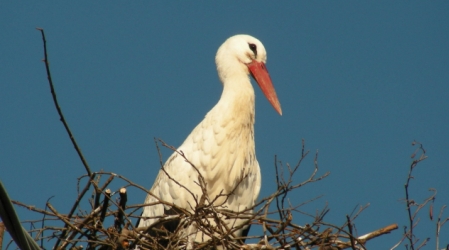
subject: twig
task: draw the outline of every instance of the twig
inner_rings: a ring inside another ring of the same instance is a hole
[[[58,102],[51,75],[48,57],[46,41],[44,30],[41,28],[37,28],[41,33],[43,42],[44,52],[44,61],[46,69],[48,81],[50,86],[51,92],[55,106],[60,117],[60,120],[63,124],[74,147],[77,152],[79,157],[82,162],[89,177],[92,177],[92,173],[86,159],[84,157],[79,146],[78,145],[66,121]],[[60,241],[58,241],[55,247],[57,248],[57,245],[58,247]]]
[[[43,214],[42,222],[41,224],[41,228],[44,228],[44,224],[46,216],[46,214]],[[45,232],[42,232],[42,236],[41,243],[40,247],[43,249],[44,249],[43,244],[43,240],[44,236],[43,233]],[[47,205],[54,196],[51,196],[49,199],[48,198],[46,203]],[[46,210],[48,207],[49,206],[46,206]],[[1,250],[1,246],[0,248]]]
[[[417,205],[414,201],[409,198],[409,190],[410,180],[413,179],[412,173],[414,168],[416,167],[418,163],[426,159],[428,157],[424,154],[426,152],[421,143],[414,141],[413,140],[412,145],[419,144],[419,146],[411,156],[411,158],[415,158],[417,152],[419,149],[422,153],[418,159],[414,159],[411,164],[410,167],[407,180],[404,186],[405,190],[405,199],[409,221],[409,228],[407,234],[406,232],[406,237],[409,241],[410,247],[411,250],[415,250],[415,245],[418,240],[417,238],[415,242],[415,236],[413,230],[416,225],[414,222],[414,219],[419,210],[427,204],[431,199],[427,199],[423,204],[419,205],[413,214],[411,207]],[[430,198],[433,198],[437,194],[435,190],[435,194]]]
[[[96,173],[93,173],[93,174],[89,176],[89,179],[85,187],[82,191],[78,196],[73,205],[70,211],[67,216],[67,217],[69,220],[71,219],[73,214],[78,206],[81,200],[89,189],[96,175]],[[61,236],[57,241],[55,245],[55,250],[58,247],[61,241],[61,239],[65,238],[67,233],[69,232],[68,230],[64,230]],[[67,224],[65,224],[64,228],[68,229],[69,225]]]
[[[47,51],[46,41],[44,31],[42,28],[36,28],[41,32],[42,36],[44,49],[44,61],[46,68],[48,81],[49,81],[51,91],[54,103],[60,117],[60,119],[64,126],[72,142],[72,143],[76,150],[83,164],[88,175],[91,176],[92,174],[90,168],[79,147],[65,119],[61,109],[57,100],[56,92],[55,91],[51,76]]]
[[[103,204],[101,208],[100,220],[100,224],[97,226],[103,226],[103,224],[105,217],[108,206],[108,204],[110,200],[111,193],[110,189],[106,189],[104,193],[104,197]]]
[[[351,220],[349,216],[350,215],[346,215],[347,220],[347,224],[349,232],[350,241],[352,249],[355,250],[356,250],[355,245],[355,241],[353,236],[352,227]]]
[[[392,224],[387,226],[372,232],[361,236],[359,237],[358,238],[359,241],[362,240],[365,242],[371,239],[381,236],[381,235],[390,233],[392,231],[397,229],[398,227],[398,225],[396,224]]]
[[[439,237],[442,225],[443,226],[448,220],[449,222],[449,217],[445,218],[442,222],[441,220],[443,212],[446,207],[446,205],[445,205],[441,207],[437,222],[436,237],[436,249],[440,249],[439,246]]]
[[[36,208],[35,206],[32,206],[24,204],[18,201],[14,201],[13,199],[12,203],[19,206],[26,208],[29,210],[39,213],[48,215],[52,216],[56,216],[54,214],[43,209]]]
[[[124,212],[126,208],[127,198],[127,192],[126,188],[121,188],[119,191],[120,197],[119,208],[117,212],[117,219],[116,219],[114,224],[116,229],[120,234],[121,231],[121,227],[123,224],[123,220]]]
[[[2,247],[3,243],[4,233],[6,228],[3,222],[0,222],[0,249],[4,249]]]

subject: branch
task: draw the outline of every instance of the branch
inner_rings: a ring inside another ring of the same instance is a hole
[[[6,228],[3,222],[0,222],[0,249],[2,249],[4,233]]]
[[[420,209],[424,207],[427,203],[434,199],[436,194],[436,190],[434,190],[435,193],[422,204],[418,204],[413,200],[410,199],[409,194],[409,187],[411,179],[413,179],[412,173],[414,169],[418,164],[420,162],[426,159],[427,157],[425,154],[426,152],[421,143],[413,141],[412,146],[419,144],[419,146],[414,152],[411,156],[412,160],[415,157],[418,151],[422,151],[419,159],[414,159],[411,164],[410,167],[407,180],[404,186],[405,190],[405,199],[408,216],[409,222],[409,229],[407,233],[406,231],[405,237],[409,240],[410,248],[411,250],[415,250],[415,245],[418,240],[417,238],[415,242],[415,237],[413,230],[416,225],[414,221],[415,218]],[[411,206],[419,206],[412,214]],[[424,244],[427,242],[425,241],[422,243]]]
[[[41,32],[42,36],[44,49],[44,61],[46,68],[47,75],[48,81],[50,85],[51,92],[55,106],[60,117],[60,119],[64,126],[82,162],[88,175],[91,176],[92,174],[90,168],[79,147],[65,119],[61,109],[58,103],[57,98],[52,79],[50,71],[49,62],[47,53],[47,49],[45,36],[44,31],[42,28],[36,28]]]

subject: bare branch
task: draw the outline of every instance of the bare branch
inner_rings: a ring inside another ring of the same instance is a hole
[[[42,35],[44,50],[44,62],[46,67],[47,77],[49,82],[52,95],[54,103],[60,117],[60,119],[64,126],[71,140],[73,145],[79,156],[83,164],[88,175],[91,176],[92,174],[89,166],[81,151],[81,150],[76,141],[65,119],[61,109],[57,100],[57,98],[52,79],[50,71],[47,49],[45,34],[43,29],[37,28],[41,33]]]

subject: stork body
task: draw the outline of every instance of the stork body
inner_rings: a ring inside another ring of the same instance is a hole
[[[237,35],[228,39],[219,49],[216,56],[216,61],[218,73],[223,85],[223,90],[220,100],[207,114],[203,120],[195,128],[178,149],[191,163],[186,161],[179,153],[174,152],[169,158],[160,171],[150,191],[152,195],[147,196],[145,203],[157,203],[155,196],[166,202],[191,211],[203,193],[199,185],[198,172],[203,176],[205,182],[209,201],[214,200],[214,206],[235,211],[242,211],[246,210],[254,205],[259,194],[261,183],[261,177],[259,165],[256,158],[254,138],[255,106],[255,95],[249,77],[251,73],[275,109],[281,114],[280,105],[265,66],[266,54],[264,47],[260,41],[248,35]],[[142,217],[139,223],[138,227],[149,226],[156,222],[159,218],[143,218],[165,215],[171,208],[166,205],[158,204],[144,207]],[[241,220],[229,219],[225,222],[230,229],[241,224]],[[207,239],[203,234],[197,232],[195,241],[201,242]],[[241,235],[243,228],[234,234]]]

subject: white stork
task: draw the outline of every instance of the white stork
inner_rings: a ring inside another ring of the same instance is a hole
[[[265,64],[267,56],[263,44],[257,39],[248,35],[235,35],[226,40],[219,48],[215,58],[218,74],[224,88],[220,100],[207,114],[186,139],[178,149],[198,170],[205,180],[208,196],[212,201],[220,194],[231,194],[227,197],[222,196],[215,201],[213,205],[235,211],[242,211],[253,206],[258,197],[261,186],[261,174],[255,152],[254,133],[255,111],[255,94],[248,75],[252,75],[271,104],[278,113],[282,115],[281,107],[267,70]],[[150,192],[164,201],[190,211],[196,204],[193,194],[199,201],[202,195],[197,172],[179,153],[174,152],[163,166],[166,172],[160,170]],[[138,223],[138,227],[147,227],[159,220],[155,217],[174,213],[169,206],[158,204],[144,207],[142,217]],[[208,239],[204,234],[190,231],[195,242],[202,242]],[[225,223],[231,228],[239,225],[240,220],[228,219]],[[149,194],[145,200],[145,204],[157,203],[157,199]],[[241,229],[234,234],[239,237],[245,229]]]

